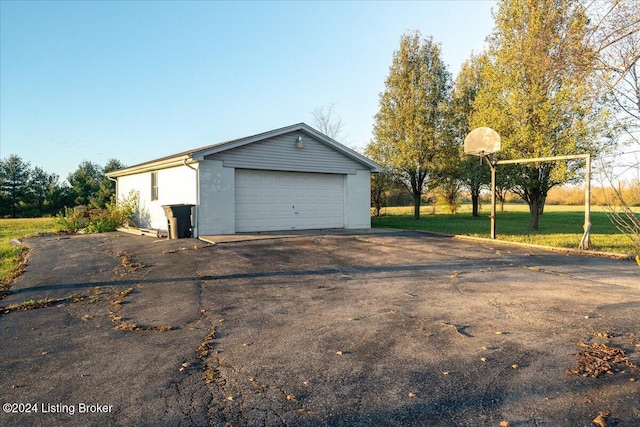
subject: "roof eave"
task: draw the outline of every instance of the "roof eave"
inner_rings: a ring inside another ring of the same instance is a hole
[[[130,167],[121,169],[107,173],[106,175],[111,178],[116,178],[124,176],[147,172],[174,167],[181,166],[187,164],[198,163],[190,155],[186,154],[187,155],[182,155],[149,162],[140,164]]]
[[[107,176],[113,178],[152,171],[170,167],[180,166],[186,162],[189,164],[204,160],[206,156],[226,151],[259,141],[267,139],[291,132],[300,131],[309,135],[328,145],[366,167],[373,173],[378,173],[383,171],[382,167],[373,161],[307,125],[303,123],[296,124],[247,137],[217,144],[199,149],[184,152],[179,154],[132,166],[108,173]]]

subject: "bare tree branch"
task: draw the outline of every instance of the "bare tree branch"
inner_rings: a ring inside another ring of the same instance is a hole
[[[315,126],[319,131],[333,139],[340,142],[345,138],[342,135],[344,124],[343,120],[337,112],[335,112],[335,103],[328,106],[323,106],[316,108],[312,111]]]

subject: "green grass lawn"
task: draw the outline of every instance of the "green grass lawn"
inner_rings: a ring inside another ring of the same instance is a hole
[[[577,206],[566,206],[546,205],[544,214],[539,218],[539,230],[534,232],[529,230],[529,222],[530,216],[527,205],[519,204],[507,204],[503,213],[498,211],[496,217],[496,234],[498,239],[519,242],[570,248],[577,248],[583,234],[584,208]],[[489,207],[484,205],[480,217],[472,218],[470,205],[463,205],[457,214],[446,213],[438,207],[434,215],[431,206],[422,207],[420,220],[413,219],[413,207],[392,207],[382,209],[380,217],[372,217],[372,227],[411,229],[490,238],[490,228]],[[591,236],[592,250],[628,254],[635,254],[637,250],[630,239],[616,229],[609,219],[606,212],[601,207],[592,207],[591,216]]]
[[[14,277],[19,268],[19,261],[22,255],[27,249],[23,246],[16,246],[11,244],[11,239],[16,238],[20,238],[39,233],[55,232],[55,226],[52,218],[30,218],[28,219],[0,219],[0,296],[5,288]]]

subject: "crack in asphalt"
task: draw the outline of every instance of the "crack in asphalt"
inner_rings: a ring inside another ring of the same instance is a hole
[[[359,274],[393,273],[396,272],[410,272],[436,270],[450,270],[450,266],[436,265],[418,264],[416,265],[399,265],[377,266],[367,266],[351,268],[331,268],[300,270],[272,271],[251,273],[238,273],[218,275],[206,275],[200,276],[200,280],[224,280],[243,279],[273,277],[301,276],[312,275]]]

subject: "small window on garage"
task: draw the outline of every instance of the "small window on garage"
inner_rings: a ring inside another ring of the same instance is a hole
[[[158,200],[158,179],[157,172],[151,172],[151,200],[153,201]]]

